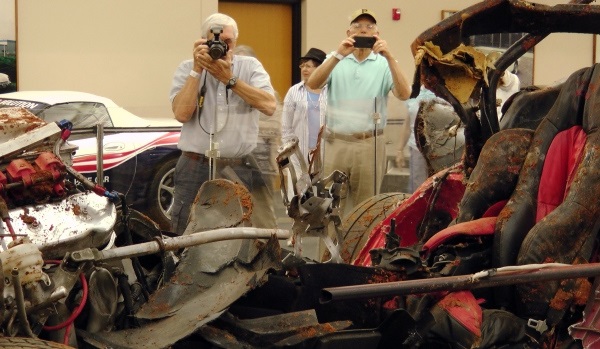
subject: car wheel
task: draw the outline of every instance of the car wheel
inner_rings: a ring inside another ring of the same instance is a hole
[[[170,215],[174,197],[174,173],[178,158],[173,158],[160,165],[155,173],[149,190],[147,211],[146,212],[150,218],[154,220],[163,230],[170,230],[171,228]]]
[[[398,202],[405,200],[410,197],[410,194],[396,192],[394,193],[382,193],[367,199],[353,208],[351,212],[343,219],[341,232],[344,239],[340,249],[340,253],[345,263],[351,263],[358,255],[367,242],[370,236],[370,232],[394,210],[397,206]],[[332,257],[327,249],[322,256],[321,261],[327,261]]]

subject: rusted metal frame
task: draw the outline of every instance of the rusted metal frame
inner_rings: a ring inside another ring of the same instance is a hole
[[[592,0],[573,0],[570,4],[550,6],[532,3],[519,0],[491,0],[476,4],[460,11],[420,34],[411,45],[411,51],[415,56],[420,46],[427,42],[431,42],[439,47],[444,52],[448,52],[462,44],[468,44],[468,38],[473,35],[477,35],[504,32],[526,32],[532,35],[546,35],[551,32],[600,33],[600,6],[581,6],[587,4]],[[535,44],[524,40],[522,42],[532,46]],[[413,94],[419,90],[413,86]],[[415,84],[419,79],[415,75]],[[506,20],[498,21],[498,17]]]
[[[595,34],[600,32],[600,6],[584,6],[592,0],[574,0],[570,4],[550,6],[532,3],[519,0],[491,0],[476,4],[460,11],[420,34],[411,45],[411,51],[415,56],[420,46],[427,42],[431,42],[440,47],[443,52],[448,52],[457,47],[462,43],[467,44],[469,36],[505,32],[525,32],[534,35],[546,35],[552,32],[566,32]]]
[[[327,303],[333,301],[338,301],[387,297],[413,294],[434,293],[432,292],[466,290],[545,281],[594,277],[600,276],[600,263],[590,263],[556,268],[540,269],[525,273],[521,272],[515,272],[493,275],[486,278],[474,280],[473,275],[466,275],[443,277],[428,279],[410,280],[373,284],[324,288],[321,293],[321,303]]]
[[[501,76],[506,69],[519,58],[549,35],[549,33],[537,35],[527,34],[520,39],[505,51],[505,52],[495,63],[495,69],[488,72],[488,81],[489,85],[487,93],[483,94],[481,110],[482,109],[481,121],[483,129],[489,129],[490,135],[484,138],[486,139],[495,133],[499,131],[499,125],[496,104],[496,89]]]
[[[492,80],[488,87],[483,87],[484,96],[480,98],[482,113],[481,121],[477,121],[480,131],[478,135],[473,132],[468,132],[479,138],[467,142],[467,159],[478,159],[477,144],[482,144],[500,129],[495,108],[496,87],[500,77],[500,72],[547,36],[550,32],[574,32],[593,33],[600,32],[600,8],[593,6],[586,6],[582,9],[582,5],[588,4],[592,0],[573,0],[570,4],[550,6],[535,4],[518,0],[492,0],[471,6],[450,17],[424,32],[412,43],[411,48],[414,55],[419,47],[429,40],[439,46],[443,52],[448,52],[463,43],[467,44],[470,35],[486,34],[500,32],[528,32],[528,34],[509,49],[509,53],[502,56],[497,63],[498,68],[488,75]],[[472,117],[475,110],[466,110],[445,87],[438,83],[440,78],[433,69],[427,69],[422,61],[420,69],[416,70],[412,90],[412,98],[417,96],[421,80],[430,81],[424,84],[440,97],[449,101],[465,125],[474,125]],[[465,160],[465,168],[469,168],[469,161]],[[497,21],[498,18],[505,18],[509,21]],[[566,21],[564,17],[572,19]]]
[[[447,45],[442,46],[441,41],[456,43],[467,43],[467,39],[473,35],[497,33],[511,33],[525,32],[534,35],[543,35],[554,32],[577,33],[586,33],[593,34],[600,33],[600,7],[587,5],[590,1],[577,1],[567,4],[562,4],[551,6],[518,0],[506,0],[504,1],[492,1],[480,3],[461,11],[449,18],[457,17],[449,27],[447,35],[443,36],[438,32],[436,37],[426,38],[423,34],[414,41],[419,42],[431,41],[442,48],[442,52],[447,52],[454,48]],[[455,34],[456,38],[448,37]]]
[[[507,49],[498,60],[495,64],[495,69],[491,70],[488,74],[489,91],[483,94],[488,99],[482,98],[482,126],[484,129],[489,128],[491,135],[499,131],[499,126],[496,105],[496,89],[500,78],[502,74],[509,66],[515,62],[528,51],[548,36],[550,32],[545,33],[535,34],[528,33]],[[571,0],[568,4],[577,5],[591,4],[592,0]]]

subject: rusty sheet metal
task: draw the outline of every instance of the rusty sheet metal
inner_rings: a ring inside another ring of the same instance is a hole
[[[187,235],[196,232],[204,231],[210,229],[226,228],[240,226],[247,226],[251,223],[249,219],[252,212],[252,200],[249,192],[244,186],[225,179],[215,179],[202,184],[194,201],[190,214],[190,220],[183,235]]]
[[[424,45],[419,47],[415,57],[415,65],[427,64],[435,69],[443,80],[446,87],[458,100],[462,104],[466,103],[480,85],[477,83],[483,79],[487,84],[487,79],[485,74],[487,64],[485,54],[475,49],[474,47],[466,46],[462,44],[448,53],[444,53],[439,47],[427,41]]]
[[[67,252],[92,247],[98,247],[110,240],[117,216],[116,206],[106,198],[91,192],[73,194],[62,201],[24,206],[11,210],[9,214],[14,230],[20,234],[26,234],[38,247],[46,259],[61,259]]]
[[[9,107],[0,109],[0,142],[4,143],[16,137],[38,128],[45,126],[47,123],[30,112],[26,109],[21,107]]]
[[[95,341],[117,348],[132,348],[145,349],[166,348],[194,332],[207,323],[220,316],[225,309],[251,289],[259,286],[268,269],[275,268],[280,264],[280,247],[277,239],[271,238],[249,265],[236,261],[226,266],[217,273],[204,273],[197,267],[205,264],[201,251],[197,250],[198,254],[182,262],[178,267],[177,274],[170,280],[169,284],[152,295],[149,301],[136,315],[152,319],[140,328],[103,333],[99,336],[91,335]],[[226,244],[232,241],[206,244],[197,247],[204,247],[203,251],[207,251],[216,244]],[[205,258],[211,259],[215,254],[207,254]]]
[[[349,321],[334,321],[320,324],[314,309],[270,316],[254,319],[239,319],[229,313],[225,313],[216,321],[201,328],[198,332],[203,338],[221,348],[253,348],[282,347],[292,347],[325,335],[349,328],[353,323]]]

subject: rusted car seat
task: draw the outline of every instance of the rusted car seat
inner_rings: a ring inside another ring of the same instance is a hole
[[[423,245],[423,253],[427,255],[449,239],[464,235],[493,235],[491,267],[555,262],[573,264],[589,262],[593,257],[600,219],[600,205],[597,198],[600,193],[600,106],[600,68],[596,65],[573,73],[565,83],[555,103],[533,134],[523,129],[501,131],[489,139],[473,172],[460,205],[456,223],[436,234]],[[584,304],[591,289],[587,280],[532,283],[495,289],[493,304],[497,307],[508,309],[525,319],[546,320],[550,328],[560,322],[569,310]]]
[[[596,65],[576,72],[567,81],[556,102],[536,131],[519,177],[515,192],[499,216],[494,239],[494,265],[499,266],[518,264],[557,262],[571,264],[588,262],[592,256],[600,215],[600,206],[596,198],[600,193],[600,129],[600,92],[597,85],[600,81],[600,68]],[[516,287],[518,308],[524,316],[544,319],[552,313],[561,313],[576,301],[571,286],[556,281],[540,284],[527,284]],[[497,302],[511,303],[512,291],[497,295]],[[552,302],[557,293],[566,292],[564,301]]]

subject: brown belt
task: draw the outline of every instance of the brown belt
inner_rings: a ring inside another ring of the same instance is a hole
[[[240,165],[245,163],[245,157],[237,158],[226,158],[220,157],[215,159],[219,164],[234,165]],[[190,159],[204,163],[209,163],[209,158],[202,154],[193,152],[182,151],[182,155]]]
[[[379,135],[383,135],[383,129],[378,129],[376,133],[374,130],[364,132],[352,133],[350,134],[338,133],[328,130],[325,138],[334,139],[339,139],[347,141],[365,140],[375,136],[375,134],[379,136]]]

